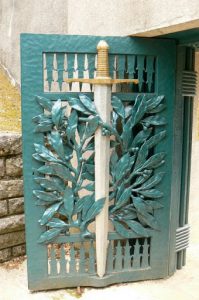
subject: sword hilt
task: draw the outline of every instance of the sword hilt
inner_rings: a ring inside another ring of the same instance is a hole
[[[97,48],[98,53],[97,58],[97,74],[96,78],[91,78],[93,79],[87,78],[78,78],[64,79],[65,82],[70,83],[77,82],[93,84],[104,85],[108,85],[126,83],[132,83],[137,84],[139,83],[138,79],[111,79],[110,75],[109,74],[109,66],[108,53],[109,47],[106,41],[102,40],[98,43]]]
[[[109,72],[109,66],[108,53],[109,47],[106,41],[102,40],[98,43],[97,48],[98,53],[97,58],[97,78],[104,78],[110,79]]]

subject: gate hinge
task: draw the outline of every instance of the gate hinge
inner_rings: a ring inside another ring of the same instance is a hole
[[[193,71],[190,71],[184,70],[182,74],[182,96],[188,96],[192,97],[196,95],[197,85],[197,72]]]
[[[185,249],[189,246],[190,227],[187,223],[185,226],[177,228],[176,233],[176,252],[178,252]]]

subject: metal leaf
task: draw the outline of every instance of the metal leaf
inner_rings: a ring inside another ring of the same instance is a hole
[[[36,160],[42,162],[46,162],[46,159],[42,158],[38,153],[35,153],[31,156]]]
[[[151,175],[153,171],[151,170],[146,170],[142,173],[144,174],[136,178],[136,181],[132,184],[132,188],[133,188],[141,184],[147,180]]]
[[[87,171],[91,174],[94,174],[95,169],[95,165],[93,164],[85,164],[85,167]]]
[[[148,100],[147,103],[147,112],[149,112],[155,108],[163,101],[164,97],[163,95],[155,97],[154,97]]]
[[[55,151],[61,159],[65,160],[65,155],[62,139],[60,133],[57,131],[52,131],[51,134],[48,135],[48,139],[50,144]]]
[[[94,160],[95,154],[93,151],[90,156],[87,158],[85,158],[85,160],[86,164],[90,164],[94,165],[95,164]]]
[[[166,131],[162,131],[158,133],[153,136],[149,139],[148,140],[147,142],[148,148],[151,148],[158,144],[160,141],[166,137]]]
[[[114,176],[116,180],[116,181],[120,180],[124,173],[128,167],[130,163],[130,157],[129,153],[125,153],[127,154],[124,154],[116,164],[115,169]]]
[[[150,114],[158,113],[162,111],[166,108],[166,105],[165,104],[161,104],[159,105],[155,108],[149,111],[146,112]]]
[[[85,132],[85,137],[86,139],[92,136],[95,132],[99,124],[99,117],[97,116],[95,117],[92,118],[92,120],[91,118],[87,124]]]
[[[35,98],[38,103],[45,109],[49,111],[51,111],[52,107],[52,103],[51,100],[40,96],[36,96]]]
[[[66,153],[65,159],[68,160],[72,159],[73,155],[73,150],[75,149],[71,148],[73,147],[65,144],[64,145],[64,149],[65,155]]]
[[[46,114],[41,114],[39,115],[38,115],[32,118],[32,121],[36,123],[41,123],[45,122],[47,124],[52,124],[52,121],[51,116],[45,115]]]
[[[39,134],[39,132],[43,133],[46,132],[50,132],[52,130],[53,124],[48,124],[48,122],[46,123],[47,122],[43,122],[39,124],[35,127],[34,132],[38,132]]]
[[[89,209],[91,208],[95,201],[94,194],[90,194],[92,195],[88,195],[82,198],[84,201],[84,205],[82,211],[82,219],[84,220],[86,216]]]
[[[163,197],[163,193],[158,190],[154,189],[149,189],[151,190],[146,190],[142,191],[144,190],[139,190],[139,194],[140,193],[144,196],[150,198],[159,198]]]
[[[135,101],[135,103],[133,107],[131,117],[132,115],[131,122],[131,128],[133,127],[141,120],[145,113],[147,108],[147,104],[145,96],[138,95]]]
[[[95,216],[99,214],[103,207],[105,202],[105,198],[102,198],[94,202],[92,206],[91,206],[87,212],[87,213],[83,221],[85,222],[83,223],[86,223],[93,219]]]
[[[64,166],[59,164],[52,164],[50,165],[46,165],[39,168],[38,171],[39,172],[43,174],[54,175],[59,177],[67,181],[71,181],[74,182],[74,178],[73,176],[67,167]]]
[[[161,182],[163,177],[165,173],[164,172],[160,172],[160,173],[154,175],[142,185],[139,189],[141,190],[145,190],[153,188],[155,186]]]
[[[124,220],[125,223],[125,220],[132,220],[137,218],[137,213],[134,211],[129,210],[128,212],[124,212],[120,211],[119,214],[116,215],[116,219],[120,220],[120,221]]]
[[[142,198],[138,197],[133,197],[133,203],[136,209],[136,211],[142,214],[147,213],[147,209],[145,203],[145,202]]]
[[[84,123],[78,123],[77,129],[80,141],[82,140],[85,133],[86,127]]]
[[[63,192],[63,183],[59,182],[62,180],[58,181],[56,180],[59,178],[53,178],[53,180],[52,180],[45,178],[41,177],[37,177],[33,179],[37,182],[37,183],[41,185],[41,187],[42,187],[48,191],[54,191]]]
[[[117,151],[113,151],[111,155],[110,162],[111,166],[113,166],[114,167],[118,160],[118,156],[116,152]]]
[[[61,198],[57,193],[48,192],[37,190],[33,190],[33,194],[39,199],[43,201],[52,202],[54,202],[62,200],[62,196]]]
[[[145,161],[147,156],[148,156],[148,146],[146,142],[140,147],[140,148],[138,152],[138,153],[134,169],[134,171],[137,171],[140,167],[141,166],[142,166]]]
[[[131,147],[136,147],[144,142],[150,135],[152,131],[152,128],[148,128],[150,129],[143,130],[141,131],[134,137],[133,142],[131,145]]]
[[[130,144],[130,143],[132,140],[132,118],[131,116],[124,125],[123,127],[123,131],[121,137],[121,138],[123,142],[123,146],[127,149],[129,148]]]
[[[142,120],[142,123],[146,125],[147,126],[153,125],[156,126],[161,126],[166,124],[167,123],[165,117],[161,117],[157,115],[153,116],[150,116]]]
[[[75,203],[75,204],[73,212],[74,215],[82,211],[82,210],[84,206],[85,205],[83,200],[81,199],[79,200]]]
[[[82,112],[86,114],[90,114],[86,108],[78,98],[68,97],[67,100],[70,106],[74,109],[78,111]]]
[[[62,228],[52,228],[52,229],[45,231],[47,232],[42,233],[38,241],[38,243],[49,243],[47,242],[51,241],[58,236],[61,232]]]
[[[66,131],[66,132],[68,139],[72,139],[70,138],[74,139],[75,137],[75,133],[77,128],[78,120],[78,116],[76,111],[74,109],[68,119],[68,125]]]
[[[52,205],[53,202],[51,201],[47,202],[49,201],[45,201],[38,199],[35,201],[35,204],[39,206],[43,206],[46,207],[48,205]]]
[[[38,153],[40,157],[46,161],[53,162],[57,162],[59,161],[53,153],[44,146],[40,144],[34,144],[35,149],[37,153]]]
[[[84,207],[86,206],[87,210],[89,209],[92,204],[93,204],[94,200],[93,194],[91,195],[87,195],[78,200],[75,204],[73,213],[75,214],[81,212],[83,209],[84,211],[84,218],[85,216],[85,211]]]
[[[74,206],[74,196],[72,188],[71,188],[67,186],[66,187],[64,193],[63,199],[64,201],[64,205],[65,211],[68,217],[71,218]]]
[[[145,200],[145,205],[146,203],[147,207],[149,207],[153,210],[163,208],[163,206],[160,202],[151,200]]]
[[[85,189],[89,191],[94,191],[95,189],[95,183],[89,183],[91,184],[87,184],[87,185],[82,187],[82,189]]]
[[[160,227],[156,219],[151,214],[147,213],[143,214],[138,214],[138,218],[140,222],[148,226],[153,229],[158,230],[160,229]]]
[[[124,191],[118,200],[116,201],[114,209],[113,208],[112,212],[123,206],[128,202],[131,195],[132,189],[131,187],[128,188],[124,190]]]
[[[94,181],[95,179],[94,174],[90,174],[89,172],[84,172],[81,174],[81,178],[84,179],[88,179],[90,181]]]
[[[91,138],[89,142],[87,143],[85,149],[84,147],[83,152],[89,151],[93,151],[94,149],[94,138],[95,137]]]
[[[59,228],[63,229],[68,227],[68,224],[61,220],[57,218],[52,218],[51,221],[46,224],[46,226],[48,226],[54,228]]]
[[[63,115],[63,113],[62,104],[60,99],[59,99],[53,104],[52,111],[52,120],[53,122],[56,126],[58,128],[62,119]]]
[[[133,220],[125,220],[125,223],[137,234],[144,237],[148,237],[149,235],[148,231],[139,223]]]
[[[165,153],[163,152],[159,152],[161,153],[158,153],[152,156],[142,165],[140,169],[142,170],[145,169],[149,169],[156,168],[165,161],[163,161],[163,160],[165,156]]]
[[[123,181],[122,180],[121,184],[117,185],[117,190],[116,188],[117,193],[116,196],[116,200],[118,200],[124,191],[126,187],[126,183]]]
[[[132,237],[132,233],[127,230],[127,228],[119,222],[115,220],[112,220],[112,222],[115,228],[116,232],[122,236],[123,237],[128,238],[128,239]]]
[[[95,114],[97,114],[96,109],[94,103],[90,98],[83,94],[80,94],[79,97],[80,100],[83,105],[91,112]]]
[[[60,206],[62,203],[60,202],[58,203],[56,203],[46,209],[42,217],[39,221],[40,225],[45,225],[53,216],[58,210]]]
[[[121,100],[118,97],[114,96],[113,95],[111,102],[113,108],[119,116],[120,116],[124,119],[125,118],[125,114],[124,105],[123,105]]]

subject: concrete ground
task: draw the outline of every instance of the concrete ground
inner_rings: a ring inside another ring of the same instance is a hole
[[[199,300],[199,229],[199,205],[198,201],[199,195],[199,181],[198,177],[199,169],[199,142],[194,142],[193,147],[191,183],[190,202],[190,213],[189,222],[191,226],[191,237],[190,246],[187,252],[187,264],[182,270],[178,271],[171,277],[166,279],[151,281],[146,281],[126,284],[114,285],[113,286],[101,289],[89,288],[84,289],[82,295],[78,295],[75,289],[64,289],[56,291],[40,292],[31,294],[27,288],[26,265],[26,260],[18,263],[13,262],[0,267],[0,300],[41,300],[45,299],[54,300],[67,300],[79,298],[82,300],[99,300],[122,299],[145,300],[186,300],[190,299],[195,300]]]

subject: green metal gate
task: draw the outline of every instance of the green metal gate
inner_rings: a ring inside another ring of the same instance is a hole
[[[175,97],[176,67],[176,46],[173,40],[146,39],[125,37],[106,37],[21,34],[23,146],[24,183],[29,289],[37,290],[77,286],[104,286],[114,283],[166,277],[174,272],[176,267],[176,230],[178,226],[181,179],[181,156],[182,151],[181,138],[174,139],[182,116],[180,97]],[[111,146],[110,159],[109,227],[106,272],[102,278],[97,275],[96,262],[95,219],[104,206],[104,199],[94,200],[95,188],[95,172],[94,135],[97,128],[101,128],[102,134],[108,137]],[[129,83],[112,84],[112,106],[111,123],[107,124],[100,119],[93,101],[93,85],[88,82],[69,82],[71,78],[85,79],[94,78],[96,74],[96,46],[102,38],[109,44],[109,58],[110,76],[114,79],[137,79],[139,84]],[[181,238],[179,231],[177,237]],[[187,229],[183,227],[185,234]]]

